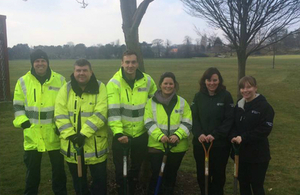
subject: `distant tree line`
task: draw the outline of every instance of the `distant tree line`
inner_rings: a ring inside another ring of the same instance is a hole
[[[170,40],[154,39],[152,43],[142,42],[140,44],[144,58],[188,58],[197,57],[220,56],[232,56],[235,52],[231,44],[224,44],[221,38],[215,35],[208,35],[204,34],[193,41],[192,37],[186,36],[184,37],[183,44],[178,45],[172,44]],[[122,46],[117,39],[117,42],[113,42],[103,45],[99,44],[94,46],[86,47],[85,44],[81,43],[74,45],[74,43],[70,42],[62,46],[61,45],[55,46],[46,46],[38,45],[40,46],[29,47],[28,44],[18,44],[8,49],[9,57],[10,60],[24,59],[28,59],[32,50],[41,49],[45,51],[51,59],[76,59],[80,58],[95,59],[120,59],[123,53],[126,49],[126,45],[122,44]],[[255,53],[255,55],[260,55],[277,54],[300,54],[300,34],[293,34],[272,46]],[[289,31],[285,30],[271,38],[274,39],[278,39]],[[253,44],[255,44],[254,40]]]

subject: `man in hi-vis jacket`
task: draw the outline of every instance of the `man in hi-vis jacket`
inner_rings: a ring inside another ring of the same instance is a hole
[[[48,152],[52,168],[52,189],[55,195],[67,195],[66,184],[66,177],[64,167],[64,162],[63,157],[60,153],[60,143],[54,120],[54,108],[55,100],[59,90],[65,82],[65,78],[61,75],[55,72],[50,69],[48,57],[46,53],[39,49],[30,54],[32,69],[20,78],[18,80],[15,88],[13,104],[15,112],[15,118],[13,122],[14,126],[19,128],[23,128],[24,140],[24,148],[25,152],[24,157],[24,162],[26,166],[26,184],[24,194],[27,195],[33,195],[38,194],[38,189],[40,181],[40,174],[42,154]]]
[[[107,122],[107,98],[106,87],[101,81],[97,80],[92,70],[90,62],[85,59],[78,59],[74,65],[74,72],[71,76],[71,80],[61,88],[57,97],[55,107],[55,116],[56,124],[60,133],[61,143],[61,152],[65,157],[71,174],[73,179],[73,185],[77,194],[89,194],[89,190],[94,195],[104,195],[107,193],[106,180],[107,175],[106,171],[107,153],[108,150],[106,120]],[[78,165],[78,154],[81,153],[82,177],[78,177],[77,163]],[[87,176],[87,165],[89,167],[92,178],[91,188],[88,189]]]
[[[138,65],[137,54],[130,51],[125,51],[122,58],[121,67],[110,80],[107,85],[108,101],[108,124],[113,133],[113,141],[112,145],[113,155],[113,160],[115,165],[116,179],[118,186],[118,194],[124,194],[123,173],[123,148],[130,147],[130,153],[131,163],[128,175],[129,185],[129,194],[134,194],[141,165],[146,155],[147,151],[148,135],[144,125],[144,118],[143,120],[145,106],[148,99],[153,96],[157,88],[152,78],[148,75],[138,70]]]

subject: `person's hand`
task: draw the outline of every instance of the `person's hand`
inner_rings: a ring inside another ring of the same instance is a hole
[[[83,136],[85,135],[79,134],[77,136],[77,143],[79,147],[82,147],[83,146],[85,142],[85,138],[87,137]]]
[[[174,143],[172,144],[177,143],[179,142],[179,138],[175,135],[171,135],[169,138],[169,143]]]
[[[238,137],[235,137],[231,139],[231,143],[234,143],[239,144],[243,141],[242,140],[241,136],[236,136]]]
[[[202,134],[198,137],[198,141],[201,143],[206,141],[206,136],[203,134]]]
[[[72,143],[77,144],[78,143],[77,140],[78,139],[77,134],[75,134],[68,137],[68,138]]]
[[[211,135],[210,134],[206,136],[206,142],[208,143],[214,141],[215,138]]]
[[[160,141],[163,143],[165,143],[169,142],[169,139],[165,134],[161,139]]]
[[[119,142],[123,144],[127,144],[128,142],[128,137],[124,135],[124,136],[119,137],[118,140]]]

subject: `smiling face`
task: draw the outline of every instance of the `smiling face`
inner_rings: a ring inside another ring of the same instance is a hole
[[[79,66],[75,65],[74,68],[74,76],[80,87],[81,86],[85,86],[89,81],[91,77],[93,72],[92,71],[88,65],[83,66]]]
[[[210,95],[214,95],[216,90],[217,89],[220,82],[219,78],[217,74],[213,74],[210,79],[206,79],[205,82],[206,87]]]
[[[45,59],[39,58],[40,59],[36,59],[33,63],[33,67],[35,71],[38,76],[43,76],[45,75],[47,71],[48,65],[47,61]]]
[[[250,102],[251,101],[256,97],[257,87],[253,86],[251,86],[249,82],[246,82],[242,88],[240,88],[240,92],[243,97],[246,101],[246,102]]]
[[[127,55],[123,56],[122,62],[121,66],[122,66],[126,77],[131,80],[135,78],[136,74],[136,70],[137,70],[139,65],[137,60],[137,56],[133,54],[134,55]]]
[[[173,79],[169,77],[166,77],[161,84],[160,87],[161,88],[163,97],[167,98],[168,97],[174,92],[175,88],[175,84]]]

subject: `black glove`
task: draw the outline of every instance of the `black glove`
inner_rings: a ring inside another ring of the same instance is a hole
[[[30,127],[31,125],[30,121],[28,120],[24,122],[21,124],[21,126],[23,129],[23,130]]]
[[[77,143],[79,147],[82,147],[83,146],[85,142],[85,138],[87,138],[85,136],[79,133],[78,135],[77,133]]]
[[[78,144],[78,141],[77,134],[75,134],[68,137],[68,138],[72,143],[77,144]]]

